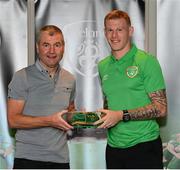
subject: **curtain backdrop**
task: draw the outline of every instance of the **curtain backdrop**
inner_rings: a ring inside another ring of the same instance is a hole
[[[166,120],[162,124],[161,131],[161,135],[163,140],[164,150],[164,165],[169,169],[180,169],[180,96],[180,89],[179,91],[180,83],[180,76],[178,75],[180,63],[179,57],[180,53],[180,24],[179,20],[180,12],[180,0],[170,0],[172,1],[164,0],[158,0],[157,3],[157,55],[162,67],[165,77],[167,87],[168,107],[168,116]]]
[[[10,135],[10,132],[12,135],[12,131],[9,132],[7,121],[6,108],[7,86],[11,79],[14,72],[23,67],[27,66],[27,35],[26,31],[27,27],[27,4],[26,0],[0,0],[0,168],[12,168],[13,162],[13,154],[14,150],[13,139]]]
[[[132,24],[135,28],[134,39],[138,47],[144,49],[144,13],[145,6],[143,0],[35,0],[35,29],[36,31],[45,24],[54,24],[60,27],[64,34],[66,46],[64,59],[61,65],[75,75],[77,80],[76,93],[76,105],[79,110],[83,108],[89,111],[93,111],[102,107],[102,95],[97,72],[97,62],[109,54],[110,50],[104,36],[103,28],[104,30],[103,22],[105,14],[112,9],[120,9],[128,12],[132,20]],[[14,147],[12,135],[10,135],[7,122],[6,109],[7,86],[11,79],[14,72],[26,66],[28,61],[27,52],[27,0],[0,0],[0,67],[0,146],[0,168],[11,168],[13,164],[13,159]]]

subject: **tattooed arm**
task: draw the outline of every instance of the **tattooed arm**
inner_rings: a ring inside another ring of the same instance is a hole
[[[159,90],[151,93],[149,95],[150,98],[152,103],[148,105],[137,109],[129,110],[128,111],[130,114],[131,120],[142,120],[151,119],[155,118],[162,117],[166,116],[167,112],[167,103],[166,92],[164,88],[163,90]]]
[[[161,90],[159,90],[149,94],[149,96],[151,100],[151,104],[147,105],[146,106],[131,110],[128,110],[129,115],[131,120],[140,120],[155,119],[157,118],[166,116],[167,112],[167,102],[165,89]],[[94,123],[95,125],[100,124],[99,128],[109,128],[113,126],[117,123],[123,119],[123,112],[122,110],[118,111],[116,111],[105,109],[100,109],[99,111],[104,113],[106,114],[103,118],[99,120]],[[106,106],[106,102],[104,104],[105,108]]]

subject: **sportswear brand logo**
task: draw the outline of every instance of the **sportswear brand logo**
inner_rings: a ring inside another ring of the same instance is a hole
[[[108,79],[108,74],[107,74],[103,76],[102,81],[104,81]]]
[[[134,78],[138,73],[138,67],[136,66],[130,66],[126,69],[126,73],[129,78]]]

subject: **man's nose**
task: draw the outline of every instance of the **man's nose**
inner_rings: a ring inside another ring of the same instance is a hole
[[[50,53],[54,53],[55,51],[55,47],[54,46],[50,46]]]
[[[112,36],[112,37],[116,37],[117,35],[117,31],[113,31]]]

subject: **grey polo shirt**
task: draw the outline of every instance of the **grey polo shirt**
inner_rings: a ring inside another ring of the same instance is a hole
[[[24,100],[25,104],[23,112],[24,115],[39,116],[46,116],[65,109],[68,107],[70,100],[73,100],[74,96],[75,83],[75,79],[73,75],[64,69],[59,67],[58,70],[53,78],[49,77],[48,71],[44,69],[38,60],[37,60],[35,64],[31,66],[25,68],[19,71],[14,74],[13,78],[8,87],[8,97],[19,100]],[[66,138],[66,133],[62,130],[50,127],[42,127],[44,128],[24,129],[18,129],[16,133],[16,139],[15,158],[23,158],[33,160],[46,161],[62,163],[66,163],[69,162],[68,154],[68,150]]]

